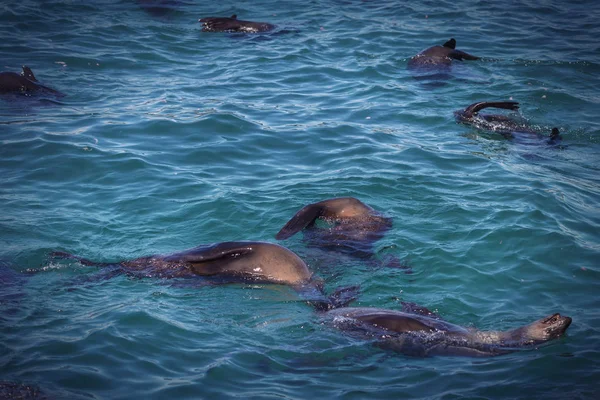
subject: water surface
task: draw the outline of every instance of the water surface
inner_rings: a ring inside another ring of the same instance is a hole
[[[135,1],[9,1],[0,12],[2,71],[16,71],[28,64],[41,82],[68,95],[64,98],[7,96],[0,97],[0,380],[32,384],[55,398],[197,398],[233,397],[248,398],[594,398],[599,388],[600,193],[599,162],[600,50],[597,2],[421,2],[313,1],[171,2],[165,10],[147,9]],[[354,305],[400,309],[400,301],[414,302],[435,310],[452,323],[486,329],[511,329],[558,311],[574,320],[566,336],[543,347],[495,358],[413,358],[390,352],[332,329],[290,288],[274,285],[243,284],[198,288],[172,286],[170,281],[105,276],[78,263],[48,260],[49,251],[64,250],[103,262],[177,251],[205,243],[233,240],[270,240],[297,210],[309,203],[340,196],[354,196],[395,220],[393,229],[375,246],[376,258],[398,257],[411,265],[412,275],[346,256],[310,250],[298,235],[282,243],[302,256],[330,291],[343,285],[361,284],[361,295]],[[519,100],[522,117],[544,134],[556,125],[564,135],[562,147],[523,144],[455,123],[453,112],[479,100]],[[455,37],[460,49],[484,59],[454,64],[447,79],[430,82],[417,81],[405,66],[412,54]],[[198,17],[230,15],[279,25],[275,34],[239,35],[200,32]],[[40,273],[25,277],[19,274],[34,269]]]

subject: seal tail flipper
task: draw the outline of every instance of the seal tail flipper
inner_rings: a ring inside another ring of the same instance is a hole
[[[330,309],[346,307],[352,302],[356,299],[360,291],[360,285],[354,285],[352,286],[344,287],[336,289],[328,298],[329,299]]]
[[[465,52],[458,50],[453,50],[448,56],[453,59],[460,60],[479,60],[480,58],[481,57],[474,56]]]
[[[254,251],[254,249],[251,243],[239,242],[223,242],[215,244],[204,245],[188,250],[179,253],[175,253],[164,258],[165,261],[176,262],[182,262],[197,263],[210,262],[229,257],[238,257],[242,255],[248,254]]]
[[[222,243],[200,246],[196,248],[179,253],[171,254],[163,259],[168,262],[183,262],[191,264],[191,268],[195,274],[208,276],[217,274],[223,272],[222,265],[222,260],[229,258],[237,258],[251,253],[255,251],[252,244],[241,242],[224,242]]]
[[[512,101],[502,101],[498,102],[480,102],[474,103],[470,105],[464,110],[463,115],[470,117],[482,110],[486,108],[495,108],[506,109],[515,111],[519,109],[519,103]]]
[[[101,267],[105,266],[114,265],[114,263],[104,263],[96,262],[74,255],[70,253],[60,251],[50,252],[49,257],[53,258],[72,259],[79,261],[82,265],[89,266],[94,266]]]
[[[319,287],[304,287],[300,289],[297,289],[305,299],[307,303],[314,307],[316,311],[327,311],[338,308],[347,307],[350,303],[356,299],[360,290],[360,286],[356,285],[345,287],[336,289],[330,296],[325,296]]]
[[[551,132],[549,137],[547,141],[547,144],[552,145],[557,145],[561,143],[562,139],[562,137],[558,128],[554,127]]]
[[[275,237],[277,240],[281,240],[289,238],[303,229],[313,224],[316,219],[322,214],[323,207],[317,203],[318,204],[310,204],[304,207],[294,215],[276,235]]]
[[[451,49],[455,49],[456,47],[456,41],[453,37],[443,44],[443,47],[449,48]]]
[[[22,66],[23,72],[22,71],[22,76],[34,82],[37,82],[37,80],[32,71],[28,66]]]

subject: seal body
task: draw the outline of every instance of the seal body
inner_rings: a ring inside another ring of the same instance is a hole
[[[355,333],[364,338],[377,339],[378,344],[407,355],[423,357],[437,355],[471,356],[476,357],[501,355],[525,347],[537,345],[562,336],[573,321],[570,317],[553,314],[525,326],[507,331],[480,331],[475,329],[462,327],[442,320],[434,315],[423,315],[377,308],[357,308],[347,307],[329,311],[324,315],[339,329]],[[429,312],[426,308],[418,308]]]
[[[0,72],[0,93],[29,93],[37,91],[46,91],[58,95],[62,95],[61,93],[55,90],[39,84],[33,73],[29,67],[23,65],[23,72],[19,74],[12,72]]]
[[[419,68],[425,69],[428,68],[436,69],[442,67],[449,67],[453,60],[476,60],[480,58],[456,49],[456,40],[452,38],[441,46],[440,45],[434,46],[424,50],[411,58],[408,63],[408,68],[414,69]]]
[[[108,270],[107,278],[122,273],[138,277],[183,278],[203,277],[210,279],[203,282],[210,284],[220,284],[242,282],[272,283],[289,285],[299,292],[305,301],[320,311],[341,307],[354,300],[360,288],[356,286],[339,288],[328,296],[324,293],[321,280],[315,279],[303,260],[287,248],[273,243],[249,241],[237,241],[201,245],[185,251],[166,255],[156,255],[113,263],[99,263],[64,252],[54,252],[49,255],[55,258],[66,258],[78,260],[82,265],[104,267]],[[199,286],[195,280],[190,286]]]
[[[305,206],[292,217],[276,235],[276,239],[281,240],[289,238],[304,229],[304,236],[308,243],[314,246],[348,251],[371,256],[373,243],[382,238],[386,231],[392,227],[392,220],[382,215],[374,209],[354,197],[344,197],[325,200]]]
[[[275,29],[274,25],[264,22],[260,22],[246,21],[237,19],[237,15],[233,15],[230,17],[208,17],[199,19],[199,21],[202,25],[202,32],[229,32],[252,33],[266,32]]]
[[[519,110],[519,103],[514,101],[485,101],[471,104],[464,109],[455,111],[455,118],[458,123],[470,125],[476,128],[500,133],[504,136],[524,144],[539,144],[540,140],[545,141],[550,145],[557,145],[562,141],[562,137],[559,132],[558,128],[553,128],[549,136],[542,135],[527,123],[518,121],[508,116],[500,114],[480,114],[480,111],[489,108],[503,109],[515,111]]]
[[[98,266],[118,266],[126,272],[130,272],[140,276],[169,278],[203,276],[210,277],[227,277],[236,279],[277,283],[293,285],[302,285],[311,281],[312,275],[304,261],[294,253],[286,248],[276,244],[264,242],[239,241],[241,242],[225,242],[203,245],[182,252],[166,255],[156,255],[114,263],[98,263],[63,252],[55,252],[50,255],[56,257],[78,259],[83,265]]]

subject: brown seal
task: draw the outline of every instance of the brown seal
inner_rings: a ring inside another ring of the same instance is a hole
[[[519,328],[506,331],[482,331],[471,328],[467,328],[446,322],[425,308],[412,305],[410,312],[373,308],[341,308],[327,312],[326,317],[338,328],[359,334],[361,337],[376,338],[381,346],[412,356],[450,355],[479,357],[505,354],[520,348],[534,346],[562,336],[572,322],[572,318],[556,313]]]
[[[382,238],[386,231],[392,227],[392,220],[382,215],[374,209],[354,197],[343,197],[330,199],[307,205],[298,211],[275,236],[278,240],[286,239],[303,230],[305,239],[314,246],[339,250],[346,250],[367,256],[372,255],[372,247],[374,242]]]
[[[77,259],[82,265],[104,267],[112,267],[116,273],[125,273],[139,277],[182,278],[205,277],[215,284],[238,282],[253,282],[282,284],[289,285],[301,293],[304,299],[319,310],[329,309],[342,306],[353,300],[359,289],[358,287],[349,287],[337,289],[331,296],[325,297],[321,280],[314,277],[303,260],[289,249],[273,243],[249,241],[237,241],[201,245],[185,251],[166,255],[156,255],[112,263],[99,263],[65,252],[51,252],[50,257]]]

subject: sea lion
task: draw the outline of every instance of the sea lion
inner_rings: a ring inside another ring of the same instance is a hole
[[[46,91],[56,95],[63,96],[63,94],[55,90],[40,84],[29,67],[23,66],[23,72],[19,74],[12,72],[0,72],[0,93],[30,93],[36,91]]]
[[[230,17],[210,17],[202,18],[198,20],[202,25],[202,32],[230,32],[251,33],[266,32],[274,29],[276,27],[271,24],[263,22],[258,22],[239,20],[237,18],[235,14]]]
[[[437,45],[424,50],[411,58],[408,63],[408,68],[419,68],[423,67],[426,68],[431,67],[435,68],[442,67],[446,67],[450,66],[453,60],[478,60],[479,57],[471,55],[465,52],[456,49],[456,40],[452,38],[441,46]]]
[[[382,215],[374,209],[354,197],[344,197],[325,200],[305,206],[294,215],[275,236],[277,240],[284,240],[304,229],[304,237],[311,245],[339,250],[345,250],[359,256],[371,256],[373,243],[382,238],[386,231],[392,227],[392,220]],[[316,224],[319,220],[324,222],[325,226],[320,227]]]
[[[203,245],[184,251],[167,255],[156,255],[112,263],[99,263],[64,252],[51,252],[50,257],[77,259],[81,264],[89,266],[114,267],[117,271],[141,277],[178,278],[207,277],[214,278],[213,283],[229,283],[238,281],[283,284],[292,286],[306,297],[308,301],[318,309],[327,309],[343,305],[352,300],[357,288],[341,288],[328,298],[323,295],[322,282],[315,278],[301,258],[287,248],[276,244],[265,242],[239,241],[237,242],[225,242]]]
[[[413,313],[377,308],[356,308],[348,307],[329,311],[324,315],[335,327],[356,334],[362,338],[376,339],[378,344],[385,348],[390,348],[406,355],[423,357],[437,355],[483,357],[505,354],[521,348],[531,347],[562,336],[572,322],[572,318],[556,313],[519,328],[506,331],[482,331],[472,328],[467,328],[449,323],[434,315],[427,315],[430,311],[423,307],[413,307]]]
[[[242,280],[260,281],[293,285],[301,285],[310,281],[312,275],[304,261],[293,252],[282,246],[273,243],[261,242],[241,241],[239,242],[225,242],[202,245],[180,252],[167,255],[155,255],[113,263],[99,263],[67,253],[59,252],[50,253],[52,257],[73,258],[88,266],[111,266],[118,265],[125,271],[144,276],[170,278],[201,276],[223,276],[238,277]]]
[[[562,137],[557,127],[552,129],[550,136],[542,135],[525,121],[520,122],[506,115],[490,114],[479,114],[480,111],[487,108],[492,108],[505,109],[515,111],[519,110],[519,103],[514,101],[485,101],[474,103],[462,110],[458,110],[454,112],[457,122],[460,123],[474,126],[476,128],[497,132],[508,138],[525,143],[529,143],[532,139],[538,143],[540,139],[545,140],[547,144],[556,145],[562,141]]]

